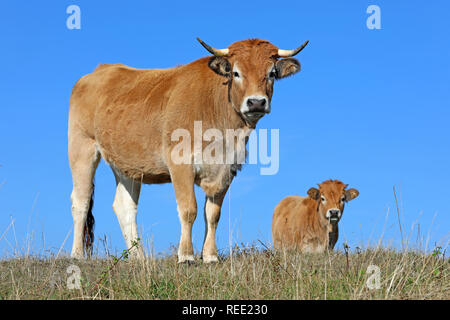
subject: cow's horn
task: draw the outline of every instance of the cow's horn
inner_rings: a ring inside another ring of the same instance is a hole
[[[223,56],[228,54],[229,53],[229,49],[228,48],[224,49],[218,49],[212,48],[212,47],[208,45],[199,38],[197,36],[197,39],[203,47],[211,53],[216,56]]]
[[[307,40],[304,44],[297,48],[292,50],[285,50],[279,49],[278,52],[278,56],[281,57],[290,57],[294,56],[304,49],[307,44],[308,44],[309,40]]]

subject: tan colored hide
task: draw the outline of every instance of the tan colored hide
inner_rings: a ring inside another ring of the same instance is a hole
[[[338,239],[338,223],[342,217],[345,203],[352,200],[358,196],[359,192],[355,189],[346,190],[347,185],[338,180],[328,180],[319,185],[319,189],[313,188],[308,189],[308,197],[294,196],[290,196],[283,199],[276,207],[273,214],[272,229],[273,246],[277,249],[289,249],[298,250],[305,253],[320,253],[329,249],[333,249]],[[332,211],[336,215],[329,215]]]
[[[206,193],[205,217],[207,229],[202,254],[204,262],[218,261],[215,234],[223,199],[236,171],[236,165],[231,163],[209,164],[194,164],[194,152],[188,155],[190,162],[179,164],[172,159],[171,152],[180,141],[171,139],[175,130],[182,129],[187,130],[191,137],[191,150],[194,150],[194,123],[201,120],[202,132],[212,128],[219,130],[225,138],[227,129],[241,129],[244,133],[242,140],[251,132],[259,118],[270,111],[270,103],[276,71],[278,79],[300,71],[300,64],[296,59],[290,58],[279,60],[278,48],[264,40],[253,39],[233,43],[228,49],[216,50],[202,43],[208,50],[222,55],[202,58],[186,65],[168,69],[137,69],[122,65],[101,65],[93,72],[81,78],[74,86],[70,100],[69,117],[68,148],[74,188],[71,196],[74,224],[73,257],[80,258],[84,256],[84,247],[92,247],[93,227],[92,205],[93,177],[101,157],[113,168],[117,187],[113,208],[117,216],[128,248],[133,248],[133,255],[143,255],[142,249],[135,246],[135,242],[138,237],[136,219],[141,183],[150,184],[173,182],[181,225],[181,236],[178,254],[179,262],[194,261],[191,234],[192,226],[197,214],[197,206],[193,184],[198,184]],[[296,54],[298,50],[289,51],[281,50],[283,54]],[[201,150],[210,143],[202,141]],[[234,68],[239,68],[240,78]]]

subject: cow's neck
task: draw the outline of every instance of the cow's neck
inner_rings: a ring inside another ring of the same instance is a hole
[[[338,224],[336,223],[330,223],[329,228],[328,239],[329,237],[328,247],[331,249],[333,249],[338,239],[339,232],[338,229]]]
[[[319,204],[317,208],[311,224],[312,229],[312,233],[318,235],[320,240],[321,245],[326,245],[328,241],[329,223],[322,215],[319,210],[320,204]]]
[[[242,129],[250,131],[255,128],[255,124],[249,124],[242,114],[237,106],[234,106],[231,100],[229,91],[231,88],[230,81],[226,82],[222,81],[219,95],[220,97],[220,101],[213,101],[215,113],[220,116],[221,121],[220,122],[221,126],[224,126],[220,129]]]
[[[204,73],[206,72],[211,74],[211,77],[204,84],[204,92],[211,92],[210,96],[206,99],[210,101],[203,106],[206,108],[214,108],[214,118],[216,121],[214,124],[215,128],[220,129],[239,129],[250,130],[255,129],[256,124],[250,124],[240,111],[239,106],[233,105],[232,101],[231,92],[234,84],[232,77],[225,77],[213,74],[213,73],[209,68],[206,59],[201,59],[192,64],[200,63],[201,67],[201,72]],[[206,109],[205,112],[209,112]]]

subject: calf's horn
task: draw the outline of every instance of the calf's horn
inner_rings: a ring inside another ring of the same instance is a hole
[[[297,48],[292,50],[285,50],[279,49],[278,52],[278,56],[281,57],[290,57],[294,56],[304,49],[307,44],[308,44],[309,40],[307,40],[304,44]]]
[[[228,54],[229,53],[229,49],[228,48],[224,49],[218,49],[212,48],[212,47],[208,45],[199,38],[197,36],[197,39],[203,47],[211,53],[216,56],[223,56]]]

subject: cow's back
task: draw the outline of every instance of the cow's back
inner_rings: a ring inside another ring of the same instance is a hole
[[[122,65],[117,63],[116,65],[101,65],[93,72],[81,78],[74,86],[71,97],[69,115],[69,134],[84,134],[94,140],[105,161],[113,165],[129,176],[138,179],[144,179],[143,173],[149,173],[166,181],[168,173],[162,160],[161,139],[165,105],[174,69],[137,69]]]

